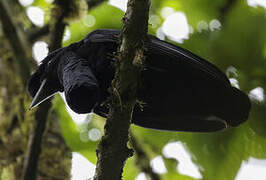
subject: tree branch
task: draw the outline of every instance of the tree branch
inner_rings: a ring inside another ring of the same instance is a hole
[[[86,0],[88,6],[88,10],[89,10],[97,6],[106,1],[108,0]]]
[[[34,115],[36,121],[34,130],[33,134],[29,138],[27,151],[24,159],[24,163],[23,168],[24,166],[22,179],[25,180],[32,180],[36,179],[36,174],[38,165],[38,161],[41,151],[42,140],[43,134],[45,130],[47,119],[51,105],[51,101],[46,101],[37,109]]]
[[[128,135],[132,114],[136,101],[136,93],[139,85],[140,71],[141,70],[140,66],[144,58],[143,48],[148,26],[148,20],[150,1],[148,0],[129,0],[128,2],[127,11],[123,19],[124,24],[121,36],[121,44],[118,54],[118,59],[116,62],[116,70],[115,77],[112,83],[110,109],[105,128],[105,134],[102,138],[98,146],[97,155],[98,160],[96,166],[96,173],[93,180],[104,180],[111,179],[116,180],[121,179],[124,165],[127,158],[132,157],[132,150],[127,147]]]
[[[50,30],[49,29],[49,24],[48,24],[44,25],[45,26],[39,28],[39,27],[34,28],[29,31],[28,34],[28,39],[30,43],[33,43],[40,38],[49,34]]]
[[[229,11],[230,11],[237,1],[235,0],[227,0],[224,5],[220,8],[220,14],[221,12],[220,19],[223,24],[224,22],[226,17]]]
[[[33,134],[30,138],[28,145],[27,154],[24,161],[23,179],[25,180],[32,179],[36,179],[37,168],[39,157],[41,153],[42,138],[46,127],[48,113],[51,107],[51,102],[48,100],[40,106],[37,110],[35,114],[36,124]],[[54,21],[53,21],[41,28],[35,29],[34,31],[30,32],[28,36],[28,40],[32,43],[37,39],[49,33],[50,33],[50,40],[49,51],[53,51],[61,47],[61,45],[66,24],[64,21],[65,16],[69,13],[67,10],[71,3],[62,3],[62,1],[55,1],[54,3],[56,8],[54,10]],[[90,9],[98,5],[104,1],[99,1],[99,3],[90,3]],[[56,13],[60,11],[62,13]]]
[[[54,26],[50,35],[50,41],[49,50],[52,51],[53,51],[61,47],[62,46],[61,42],[62,43],[64,32],[66,25],[63,21],[64,17],[63,15],[61,16],[60,16],[54,25]]]
[[[37,168],[38,164],[39,157],[41,153],[42,138],[45,130],[46,128],[46,123],[48,119],[48,113],[51,107],[51,99],[49,99],[40,106],[38,108],[35,114],[36,125],[34,131],[28,143],[28,145],[27,154],[24,160],[23,180],[34,179],[36,179]],[[50,44],[49,48],[51,52],[52,51],[55,50],[61,47],[64,31],[66,25],[63,21],[64,17],[64,13],[63,12],[60,16],[59,15],[55,21],[55,22],[50,35]]]
[[[17,61],[16,62],[17,70],[18,70],[20,74],[20,78],[22,81],[25,86],[27,81],[30,76],[30,65],[29,61],[30,57],[26,52],[28,52],[26,48],[28,47],[27,41],[24,40],[23,37],[22,31],[18,28],[17,28],[16,24],[12,15],[12,12],[8,3],[6,0],[1,0],[0,3],[0,19],[2,23],[2,27],[4,35],[5,35],[6,39],[8,39],[10,46],[12,49],[13,54]]]
[[[28,39],[30,43],[33,43],[40,38],[49,34],[50,30],[50,28],[49,24],[44,25],[43,27],[39,28],[40,27],[32,29],[28,32]],[[86,2],[88,6],[88,10],[90,10],[96,7],[106,1],[107,0],[86,0]]]
[[[136,154],[136,163],[142,171],[149,175],[152,180],[160,180],[160,176],[154,172],[151,166],[150,165],[150,160],[148,156],[144,150],[142,149],[137,140],[132,132],[130,132],[130,141],[133,148]]]

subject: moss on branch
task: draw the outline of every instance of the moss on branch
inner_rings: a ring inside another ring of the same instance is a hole
[[[144,58],[143,52],[144,42],[147,33],[150,2],[149,0],[129,0],[127,10],[123,20],[124,24],[121,35],[121,44],[118,53],[118,59],[116,65],[116,70],[115,77],[112,83],[111,92],[111,99],[109,115],[105,127],[105,134],[98,145],[97,154],[98,159],[96,167],[96,173],[93,180],[103,180],[112,179],[117,180],[122,178],[123,167],[127,159],[133,155],[133,151],[126,146],[129,138],[129,130],[132,114],[136,101],[136,94],[139,83],[140,71],[141,69],[139,65],[140,63],[141,65]]]

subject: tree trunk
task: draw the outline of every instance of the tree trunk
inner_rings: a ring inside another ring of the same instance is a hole
[[[31,100],[28,95],[26,88],[26,82],[29,77],[29,73],[36,65],[31,56],[31,46],[27,39],[27,34],[17,25],[18,21],[17,16],[12,16],[12,14],[23,14],[22,8],[16,8],[20,6],[17,1],[11,1],[1,0],[0,3],[0,66],[0,179],[11,180],[18,180],[23,178],[25,166],[29,164],[33,157],[30,152],[34,151],[35,156],[32,163],[35,167],[29,166],[30,171],[37,170],[34,176],[29,176],[29,179],[70,179],[71,157],[71,151],[66,145],[62,137],[60,130],[59,122],[57,117],[51,109],[51,103],[47,102],[35,110],[29,111],[29,107]],[[41,129],[45,133],[43,138],[41,133],[36,142],[36,137],[33,136],[33,132]],[[35,127],[38,121],[42,123],[42,128]],[[39,144],[38,148],[31,148],[32,143]]]

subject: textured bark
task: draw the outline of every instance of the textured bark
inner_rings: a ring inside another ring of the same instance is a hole
[[[97,154],[98,161],[96,167],[96,173],[93,180],[106,180],[110,179],[117,180],[121,179],[124,165],[127,159],[133,155],[133,151],[127,147],[129,129],[131,121],[132,112],[136,102],[136,91],[140,74],[140,66],[144,58],[143,51],[144,42],[142,41],[146,38],[150,1],[148,0],[129,0],[126,14],[123,19],[124,25],[121,36],[121,44],[118,53],[118,59],[116,63],[116,70],[115,77],[112,83],[110,109],[105,128],[105,134],[98,145]]]
[[[36,64],[31,57],[31,47],[26,36],[27,33],[20,29],[19,23],[23,25],[23,22],[19,22],[20,18],[11,15],[16,13],[18,9],[15,9],[17,1],[8,1],[4,0],[0,2],[0,19],[2,24],[0,34],[1,39],[0,46],[0,106],[0,164],[1,178],[8,180],[29,179],[70,179],[71,157],[70,151],[64,142],[60,132],[59,124],[57,118],[54,114],[50,114],[51,103],[49,101],[36,110],[30,111],[28,110],[31,100],[27,94],[25,85],[32,69],[36,68]],[[45,132],[45,125],[49,126]],[[38,124],[34,127],[36,122],[41,122]],[[38,164],[39,155],[40,159]],[[45,121],[48,119],[48,123]],[[43,139],[43,133],[45,134]],[[36,173],[37,168],[38,172]]]
[[[38,120],[43,120],[43,118],[47,118],[48,113],[44,111],[45,107],[41,107],[36,111],[28,111],[30,100],[22,86],[18,76],[20,75],[14,71],[14,60],[10,58],[6,59],[1,55],[1,84],[0,91],[1,89],[0,104],[1,107],[0,112],[0,168],[2,171],[2,175],[3,179],[17,180],[22,177],[23,171],[24,159],[28,158],[26,154],[27,150],[27,145],[31,138],[31,134],[34,128],[34,122]],[[45,134],[42,144],[42,152],[39,163],[39,171],[37,174],[37,179],[70,179],[70,175],[71,159],[70,152],[63,140],[60,133],[60,128],[55,117],[50,115],[49,117],[48,130]],[[35,163],[35,166],[30,166],[32,172],[37,165],[37,163]],[[37,148],[33,148],[35,152],[40,150]],[[41,143],[40,141],[34,141],[33,142]],[[31,176],[29,179],[36,179]],[[35,157],[31,156],[30,160]],[[42,116],[38,115],[42,114]]]

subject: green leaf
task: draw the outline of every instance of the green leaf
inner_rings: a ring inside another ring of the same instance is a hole
[[[232,128],[221,132],[205,134],[180,133],[177,139],[182,141],[186,146],[191,153],[194,161],[194,162],[204,169],[201,171],[204,180],[213,179],[221,180],[228,179],[226,180],[234,179],[236,174],[238,171],[243,160],[246,160],[250,157],[262,158],[266,158],[266,139],[259,136],[251,129],[247,123],[246,123],[237,128]]]
[[[83,138],[81,138],[82,133],[81,128],[76,125],[66,110],[64,102],[60,96],[56,96],[55,100],[54,101],[54,108],[59,117],[60,121],[61,130],[64,138],[67,144],[72,150],[72,151],[81,153],[84,156],[91,162],[95,164],[96,162],[96,150],[98,142],[95,142],[89,139],[89,138],[82,141]],[[84,128],[87,129],[87,127]]]
[[[68,45],[74,42],[76,42],[82,39],[90,32],[97,29],[121,29],[122,25],[122,21],[121,20],[124,14],[124,12],[117,8],[110,5],[106,3],[101,4],[103,5],[98,6],[90,11],[89,11],[87,15],[82,18],[81,20],[74,22],[73,22],[69,25],[70,33],[71,31],[71,36],[70,40],[66,41],[64,44],[64,46]],[[107,18],[110,17],[112,18]]]

